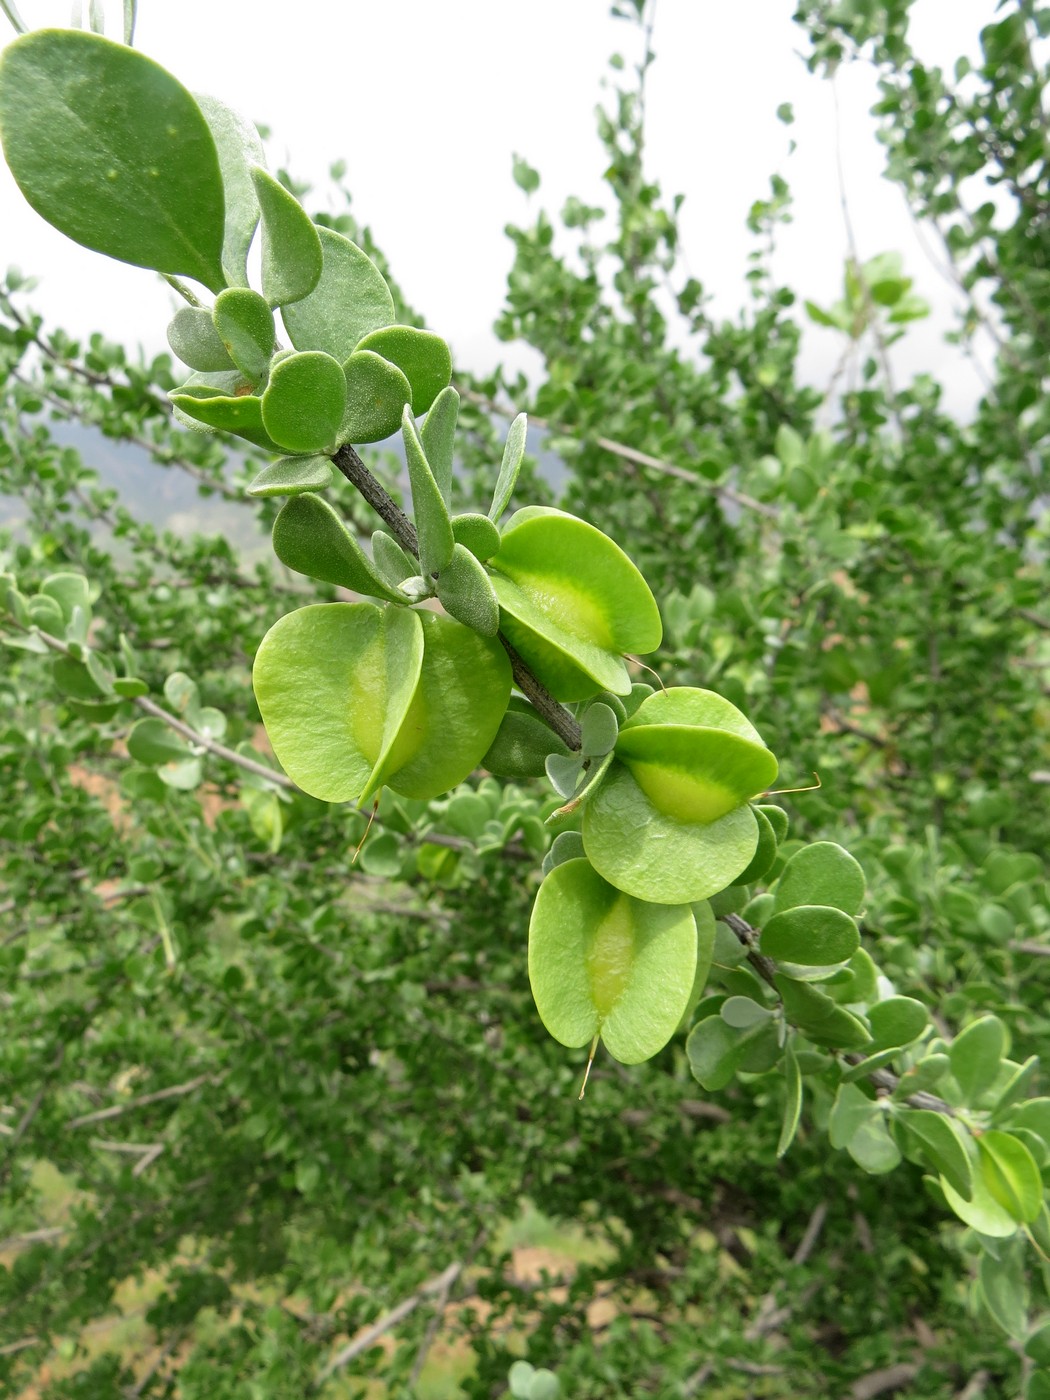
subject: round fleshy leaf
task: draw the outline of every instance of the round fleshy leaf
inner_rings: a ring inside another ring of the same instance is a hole
[[[718,820],[770,785],[778,773],[776,759],[767,748],[724,730],[669,723],[641,724],[635,715],[620,736],[616,746],[617,758],[627,766],[639,785],[658,809],[684,823],[709,823]]]
[[[308,492],[318,492],[332,485],[335,473],[330,460],[324,456],[295,456],[283,458],[263,468],[247,488],[247,494],[254,497],[292,496]]]
[[[755,815],[759,830],[758,844],[755,855],[747,868],[734,883],[745,885],[761,880],[771,867],[776,858],[778,844],[774,829],[762,808],[753,804],[752,809]]]
[[[635,897],[658,903],[676,904],[706,899],[728,886],[750,862],[757,846],[758,832],[754,813],[746,803],[708,825],[679,822],[656,808],[624,765],[614,762],[603,782],[584,804],[583,835],[589,860],[606,880]]]
[[[697,933],[697,960],[693,984],[679,1028],[684,1030],[688,1025],[705,989],[713,961],[716,935],[716,920],[710,903],[705,900],[693,902],[692,907]]]
[[[1016,1137],[1000,1130],[992,1129],[984,1132],[977,1140],[981,1178],[992,1196],[1017,1223],[1031,1222],[1041,1213],[1043,1201],[1043,1186],[1039,1170],[1028,1148]]]
[[[420,680],[397,745],[379,780],[403,796],[427,800],[440,796],[464,780],[480,763],[497,732],[509,698],[511,682],[510,663],[502,647],[451,618],[423,610],[416,614],[423,628],[424,652]]]
[[[216,300],[212,314],[215,329],[234,364],[254,381],[260,381],[266,374],[275,348],[275,328],[273,315],[265,298],[248,288],[231,288],[221,292]]]
[[[460,401],[459,393],[449,385],[438,394],[428,413],[420,430],[420,441],[447,506],[451,499],[451,482],[453,471],[455,437]],[[497,541],[492,553],[498,548],[498,532]],[[464,539],[463,543],[470,547],[468,541]]]
[[[309,453],[335,449],[346,405],[346,382],[341,365],[330,356],[321,352],[304,352],[286,357],[275,364],[262,399],[262,417],[267,433],[287,451]]]
[[[775,973],[774,980],[782,999],[786,1018],[816,1044],[839,1050],[861,1050],[870,1047],[872,1038],[867,1028],[859,1018],[836,1003],[821,990],[811,985],[780,973]]]
[[[971,1162],[973,1169],[971,1196],[965,1199],[944,1175],[940,1175],[939,1182],[949,1207],[960,1220],[981,1234],[994,1238],[1008,1238],[1017,1233],[1018,1223],[990,1191],[980,1171],[976,1147]]]
[[[489,559],[497,552],[500,542],[499,532],[488,518],[478,513],[466,513],[452,518],[452,527],[455,540],[469,550],[478,560],[483,562]],[[435,481],[438,474],[434,471]]]
[[[410,384],[399,368],[372,352],[362,351],[351,355],[344,365],[347,399],[345,416],[340,432],[340,440],[359,444],[380,441],[392,435],[401,426],[403,409],[411,402]]]
[[[604,689],[620,695],[630,693],[630,680],[622,661],[622,652],[649,652],[659,646],[662,634],[659,610],[645,580],[624,552],[598,529],[561,511],[531,506],[516,513],[502,532],[500,549],[491,561],[498,598],[508,617],[507,636],[533,670],[560,700],[579,700]]]
[[[790,857],[777,882],[775,894],[777,912],[802,905],[831,905],[850,915],[856,915],[863,906],[866,884],[859,862],[840,846],[831,842],[817,842],[802,848]]]
[[[398,588],[406,579],[416,576],[418,571],[418,563],[410,557],[392,537],[384,531],[378,530],[371,535],[372,554],[375,566],[386,582],[393,588]]]
[[[999,1077],[1002,1059],[1009,1049],[1005,1025],[995,1015],[986,1015],[970,1023],[956,1037],[948,1049],[952,1072],[968,1105],[973,1106],[994,1086]]]
[[[214,325],[211,314],[206,308],[186,306],[176,312],[167,329],[168,344],[175,355],[193,370],[205,372],[210,371],[230,371],[236,368]]]
[[[786,812],[780,807],[773,804],[758,804],[756,810],[761,811],[771,825],[777,844],[782,844],[788,836],[789,826],[789,820]]]
[[[264,425],[261,398],[252,394],[230,396],[215,392],[206,386],[182,386],[182,389],[168,394],[177,411],[211,430],[226,431],[241,437],[269,451],[280,452],[283,448],[271,438]]]
[[[218,155],[210,128],[193,97],[171,74],[140,52],[90,32],[44,28],[22,36],[7,47],[0,59],[0,134],[8,164],[27,201],[49,223],[76,242],[118,260],[172,274],[192,276],[215,292],[226,283],[221,262],[225,223],[224,198]]]
[[[385,280],[375,265],[358,246],[332,230],[321,227],[317,229],[322,251],[321,277],[309,295],[284,307],[281,313],[290,339],[297,350],[324,350],[343,365],[363,337],[374,330],[392,323],[394,319],[393,300]]]
[[[897,1049],[910,1045],[922,1035],[929,1023],[929,1015],[924,1005],[916,999],[904,996],[894,996],[871,1005],[866,1012],[871,1028],[874,1041],[873,1049],[893,1048]]]
[[[217,99],[207,94],[197,93],[194,97],[211,131],[216,146],[224,193],[225,211],[224,240],[221,260],[227,283],[231,286],[247,287],[247,257],[260,216],[259,204],[251,177],[251,167],[265,165],[263,146],[256,127]]]
[[[280,511],[274,523],[272,541],[275,554],[287,567],[313,578],[362,593],[396,602],[405,601],[396,590],[385,582],[333,508],[322,497],[305,492],[293,497]]]
[[[897,1122],[904,1130],[905,1136],[914,1135],[924,1157],[935,1170],[948,1181],[964,1200],[971,1200],[973,1192],[973,1171],[964,1131],[954,1118],[928,1110],[903,1109],[898,1112]]]
[[[529,977],[540,1018],[555,1040],[573,1048],[589,1044],[598,1033],[612,1056],[624,1063],[639,1063],[657,1053],[676,1031],[692,991],[697,957],[695,924],[690,907],[648,904],[625,895],[602,880],[586,860],[572,860],[556,867],[545,879],[536,898],[529,931]]]
[[[322,270],[322,250],[317,228],[294,196],[263,168],[256,166],[251,169],[251,178],[260,207],[262,224],[261,271],[263,296],[272,308],[298,302],[317,286]]]
[[[807,966],[824,967],[847,962],[859,948],[859,934],[855,921],[848,915],[834,907],[805,905],[774,914],[766,923],[761,934],[761,951],[774,960]]]
[[[517,779],[545,776],[547,757],[553,754],[568,757],[569,749],[527,700],[517,696],[512,696],[493,742],[481,761],[481,766],[497,776]]]
[[[499,629],[499,606],[488,574],[472,553],[460,544],[454,544],[452,557],[440,573],[437,583],[437,595],[445,610],[452,616],[483,636],[494,637]]]
[[[394,325],[371,332],[358,343],[356,352],[372,351],[401,370],[411,387],[410,400],[415,417],[426,413],[442,390],[449,386],[452,370],[451,354],[445,341],[432,333],[410,326]]]
[[[327,802],[359,801],[376,786],[381,769],[390,762],[399,763],[399,734],[415,697],[423,659],[423,632],[418,615],[408,609],[382,608],[370,603],[313,605],[284,616],[270,629],[260,645],[253,668],[253,686],[271,745],[288,775],[308,794]]]

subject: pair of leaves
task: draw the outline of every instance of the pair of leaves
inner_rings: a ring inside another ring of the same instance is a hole
[[[714,692],[677,687],[645,698],[619,731],[613,766],[584,806],[583,835],[588,857],[605,879],[638,898],[665,904],[705,899],[726,887],[750,865],[758,843],[758,821],[747,799],[773,782],[777,772],[776,760],[741,712]]]
[[[252,683],[273,749],[289,776],[310,795],[329,802],[362,801],[385,785],[404,796],[427,799],[439,796],[464,779],[481,759],[497,731],[510,691],[510,667],[503,649],[450,618],[433,613],[359,603],[314,605],[284,616],[267,633],[256,656]]]

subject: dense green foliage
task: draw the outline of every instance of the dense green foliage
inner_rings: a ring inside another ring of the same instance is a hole
[[[444,345],[404,303],[379,251],[346,207],[307,217],[308,192],[264,172],[253,134],[128,49],[73,32],[22,38],[0,67],[0,124],[11,168],[39,211],[82,243],[217,291],[214,311],[188,304],[168,331],[191,379],[166,356],[142,365],[100,336],[78,345],[31,312],[31,285],[10,272],[0,298],[0,485],[17,521],[1,538],[4,675],[0,681],[0,996],[0,1378],[13,1394],[218,1397],[330,1395],[615,1396],[906,1394],[1050,1396],[1050,1104],[1038,1080],[1050,940],[1047,663],[1047,408],[1041,395],[1050,330],[1045,7],[1009,0],[981,36],[984,65],[946,78],[911,53],[906,0],[799,6],[814,73],[854,60],[878,66],[888,171],[942,242],[966,307],[958,340],[995,339],[995,374],[967,422],[946,415],[934,377],[894,383],[890,348],[926,307],[895,256],[848,262],[842,302],[805,313],[842,339],[842,368],[826,397],[799,382],[797,298],[774,282],[767,257],[791,198],[780,176],[752,211],[751,302],[734,323],[718,323],[677,257],[677,209],[645,171],[642,89],[653,73],[645,4],[633,2],[644,54],[599,115],[613,215],[575,201],[510,233],[515,255],[498,331],[541,352],[539,383],[454,375]],[[89,160],[49,161],[85,56],[96,85],[76,119],[107,133],[106,79],[164,98],[111,171],[140,216],[113,220]],[[104,437],[138,447],[145,471],[188,473],[200,486],[202,532],[187,540],[145,523],[88,464]],[[543,425],[568,474],[556,506],[527,452],[522,409]],[[165,139],[203,149],[199,181],[150,182]],[[139,1306],[149,1332],[97,1336],[98,1320]],[[207,525],[216,498],[244,519],[237,546]],[[555,1225],[538,1259],[521,1245],[537,1205]],[[245,253],[261,217],[262,290],[247,287]],[[1005,203],[969,205],[974,175],[1006,191]],[[351,450],[402,431],[405,456]],[[597,1051],[586,1097],[577,1099],[585,1057],[551,1040]],[[541,178],[518,159],[514,178],[540,200]],[[649,650],[652,674],[622,659]]]

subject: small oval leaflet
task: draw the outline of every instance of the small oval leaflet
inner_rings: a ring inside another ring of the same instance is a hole
[[[303,453],[334,451],[346,407],[347,385],[341,365],[330,355],[313,351],[290,355],[275,364],[261,402],[262,420],[267,433],[287,451]]]

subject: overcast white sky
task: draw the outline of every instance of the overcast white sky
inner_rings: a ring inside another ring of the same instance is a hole
[[[556,212],[569,193],[603,204],[602,157],[592,118],[610,52],[636,55],[635,28],[609,18],[607,0],[322,0],[141,0],[136,43],[194,90],[207,91],[272,129],[271,163],[285,163],[299,177],[322,181],[332,160],[346,159],[356,215],[371,224],[409,298],[451,343],[458,363],[483,370],[502,357],[528,367],[529,359],[499,344],[491,334],[512,253],[502,227],[530,218],[530,204],[510,179],[511,152],[517,151],[543,174],[537,201]],[[791,22],[792,0],[659,0],[648,106],[650,171],[667,193],[684,192],[683,241],[691,272],[705,282],[719,312],[732,316],[746,301],[747,210],[776,170],[787,176],[795,197],[794,224],[781,235],[775,270],[800,295],[826,305],[839,294],[846,246],[835,160],[836,121],[831,85],[809,75],[801,61],[802,35]],[[33,302],[51,321],[80,336],[100,327],[111,337],[160,350],[174,296],[148,272],[107,261],[66,241],[27,208],[4,167],[0,169],[0,260],[42,277]],[[973,370],[938,339],[951,320],[951,290],[923,252],[898,191],[881,178],[882,156],[868,111],[876,95],[871,74],[857,65],[836,79],[847,193],[862,258],[893,247],[903,252],[917,290],[936,306],[934,323],[913,328],[896,356],[900,373],[928,367],[949,380],[950,404],[962,412],[978,390]],[[977,54],[977,31],[994,17],[995,0],[915,0],[912,36],[925,61],[949,67],[960,53]],[[825,383],[841,347],[835,333],[810,327],[805,334],[804,368],[812,382]],[[70,0],[18,0],[27,24],[68,23]],[[788,129],[774,117],[779,103],[792,102],[797,121]],[[122,6],[108,0],[114,27]]]

